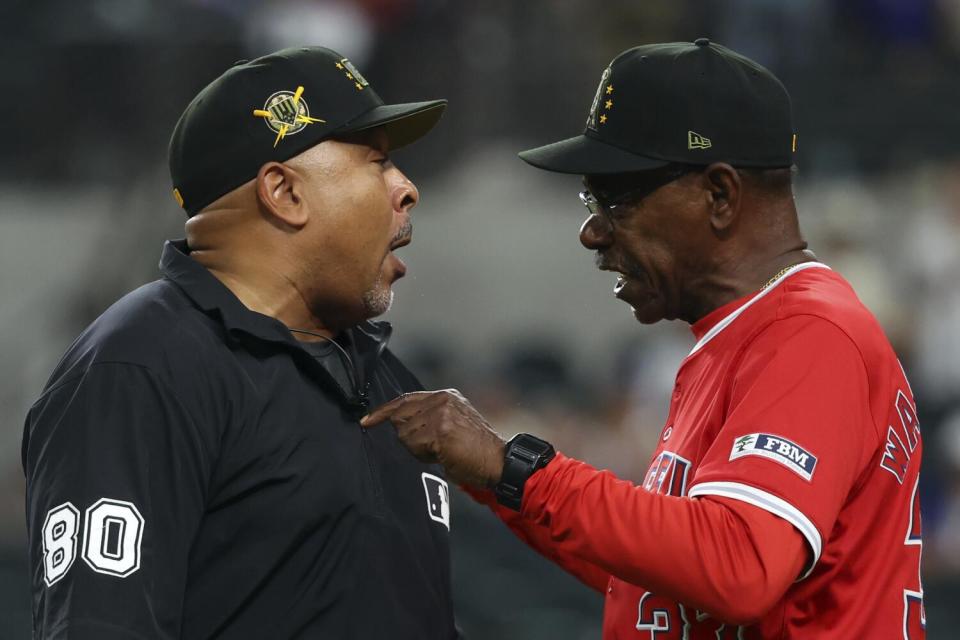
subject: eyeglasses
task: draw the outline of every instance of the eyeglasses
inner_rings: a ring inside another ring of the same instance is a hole
[[[600,182],[601,186],[595,188],[597,196],[589,189],[580,192],[579,197],[582,203],[593,216],[603,212],[610,215],[616,208],[625,204],[635,204],[648,196],[661,187],[685,175],[703,169],[697,165],[668,165],[667,169],[627,174],[618,174],[614,176],[599,176],[588,181],[594,184]],[[629,189],[624,190],[616,186],[624,183],[632,185]],[[612,184],[613,188],[603,188],[602,183]]]
[[[578,194],[582,204],[586,207],[591,215],[596,215],[600,213],[601,208],[608,208],[606,207],[602,207],[596,197],[587,190],[583,190]]]

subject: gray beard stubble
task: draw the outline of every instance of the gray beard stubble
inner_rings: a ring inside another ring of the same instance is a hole
[[[394,296],[392,289],[383,287],[383,273],[381,272],[371,287],[363,294],[362,298],[365,310],[369,317],[379,316],[385,313],[391,308]],[[394,244],[405,237],[411,236],[413,230],[412,223],[408,218],[396,233],[393,239]]]
[[[372,317],[379,316],[387,312],[391,308],[394,295],[392,289],[383,286],[383,274],[381,273],[371,287],[371,288],[364,292],[362,299],[365,310],[368,317]]]

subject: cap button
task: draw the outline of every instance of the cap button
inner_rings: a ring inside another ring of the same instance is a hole
[[[707,38],[699,38],[694,41],[694,45],[701,47],[706,47],[710,45],[710,40]]]

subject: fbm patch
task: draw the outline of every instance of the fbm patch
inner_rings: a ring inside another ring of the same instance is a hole
[[[735,439],[729,457],[730,461],[746,456],[757,456],[764,457],[779,463],[798,474],[806,480],[810,482],[818,460],[815,456],[795,443],[780,436],[763,433],[745,434]]]

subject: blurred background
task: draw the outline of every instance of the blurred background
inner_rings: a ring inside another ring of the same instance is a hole
[[[165,146],[176,119],[193,94],[235,61],[291,45],[324,44],[349,56],[388,102],[447,97],[451,106],[436,131],[394,159],[420,187],[413,244],[401,252],[411,270],[395,289],[393,347],[430,387],[458,386],[507,436],[522,430],[541,434],[565,452],[639,482],[667,413],[675,370],[694,342],[684,323],[642,328],[613,296],[614,275],[598,272],[576,236],[584,212],[577,199],[579,180],[532,170],[515,157],[518,150],[581,132],[601,71],[618,52],[637,44],[708,37],[754,58],[774,71],[791,91],[799,137],[797,201],[811,249],[850,280],[889,334],[914,385],[926,447],[921,485],[925,545],[923,555],[929,638],[955,638],[960,622],[960,288],[960,0],[487,0],[478,3],[441,0],[3,0],[0,11],[0,363],[0,638],[29,638],[30,619],[20,449],[23,418],[62,352],[79,332],[121,294],[155,278],[163,239],[181,236],[184,216],[170,195]],[[493,518],[460,493],[455,496],[452,531],[457,615],[469,638],[599,638],[602,598],[525,549]]]

